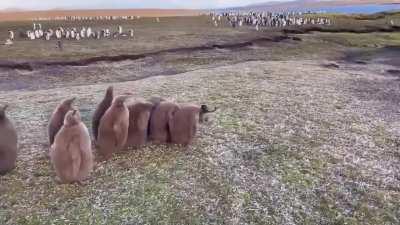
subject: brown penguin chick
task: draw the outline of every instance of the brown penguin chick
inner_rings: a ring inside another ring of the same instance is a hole
[[[153,106],[150,113],[150,117],[148,125],[148,127],[147,131],[148,131],[147,135],[149,138],[150,132],[151,134],[150,125],[150,120],[155,110],[161,102],[168,101],[164,98],[160,97],[151,97],[151,98],[147,100],[149,102],[153,104]],[[173,101],[171,100],[170,100],[171,102]]]
[[[54,143],[50,150],[50,158],[60,183],[70,183],[83,181],[88,178],[93,168],[93,155],[91,149],[91,142],[89,132],[87,128],[81,120],[80,113],[76,110],[72,110],[67,113],[65,117],[63,126],[62,127],[55,137]]]
[[[7,117],[5,111],[8,106],[6,105],[0,108],[0,175],[3,175],[12,170],[15,166],[17,155],[17,133],[11,121]]]
[[[170,137],[168,124],[169,120],[173,117],[174,113],[179,110],[179,108],[178,104],[172,102],[166,101],[162,101],[156,106],[151,115],[149,129],[149,139],[154,142],[159,144],[166,143],[170,141]]]
[[[205,114],[215,112],[217,108],[211,111],[210,111],[206,105],[199,106],[191,104],[184,104],[179,106],[180,108],[173,116],[169,121],[169,129],[171,137],[171,142],[175,144],[181,144],[187,146],[191,144],[196,134],[197,128],[198,123],[204,121]]]
[[[114,95],[113,92],[113,87],[111,86],[107,88],[106,93],[103,99],[99,104],[96,109],[93,115],[92,122],[92,131],[94,139],[95,140],[97,140],[98,134],[98,128],[102,117],[106,111],[111,105],[113,100]]]
[[[153,108],[153,104],[142,100],[137,100],[128,104],[129,116],[129,123],[128,136],[126,144],[127,147],[137,147],[146,144],[148,135],[148,129],[150,117],[151,112]]]
[[[54,139],[57,133],[61,128],[63,126],[64,118],[68,111],[72,110],[72,103],[74,102],[75,98],[71,98],[63,101],[57,106],[52,115],[49,122],[48,129],[48,134],[49,138],[50,146],[54,143]]]
[[[113,101],[110,107],[103,116],[100,121],[98,132],[98,137],[97,141],[98,149],[99,154],[105,159],[109,159],[112,155],[114,153],[121,150],[125,145],[127,140],[129,124],[129,111],[124,102],[130,97],[128,96],[117,96]]]

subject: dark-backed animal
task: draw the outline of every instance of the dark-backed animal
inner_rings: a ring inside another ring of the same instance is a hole
[[[150,120],[155,110],[161,102],[168,101],[164,98],[160,97],[151,97],[151,98],[147,100],[149,102],[153,104],[153,106],[150,113],[150,117],[148,125],[148,130],[147,128],[148,134],[147,132],[148,140],[151,132],[151,128],[150,124],[151,120]]]
[[[50,146],[54,143],[54,139],[56,135],[63,125],[65,116],[66,115],[68,111],[72,110],[72,103],[74,102],[75,98],[71,98],[63,101],[57,106],[52,115],[49,122],[48,129],[48,134]]]
[[[95,140],[97,140],[98,136],[98,129],[100,122],[101,119],[104,114],[111,105],[114,97],[113,91],[113,87],[111,86],[107,88],[106,93],[102,101],[100,102],[95,111],[92,120],[92,131],[94,139]]]
[[[168,101],[162,101],[155,107],[151,115],[149,127],[149,139],[155,143],[162,144],[162,143],[166,143],[170,141],[169,124],[169,120],[173,117],[174,113],[179,110],[179,106],[176,103]]]
[[[72,110],[67,113],[62,127],[55,137],[54,143],[50,150],[50,158],[58,178],[61,183],[70,183],[83,181],[88,178],[93,168],[93,155],[91,149],[91,142],[89,132],[87,128],[81,120],[80,113],[76,110]]]
[[[186,146],[191,144],[196,134],[197,130],[198,122],[202,123],[206,114],[214,112],[218,109],[216,108],[210,111],[206,105],[199,106],[192,104],[181,104],[179,110],[174,113],[173,117],[169,119],[169,130],[171,137],[171,142],[175,144],[181,144]]]
[[[105,159],[109,159],[112,155],[114,153],[121,150],[125,146],[128,134],[129,122],[129,111],[125,103],[129,96],[119,96],[113,99],[111,106],[107,110],[101,119],[98,131],[98,135],[97,144],[99,154]]]
[[[7,117],[6,113],[7,105],[0,107],[0,176],[12,170],[15,166],[17,155],[17,133],[11,121]]]
[[[152,110],[154,105],[152,103],[141,100],[137,100],[128,104],[129,116],[129,123],[128,136],[126,144],[127,147],[137,147],[146,144],[148,136],[148,130],[149,122]]]

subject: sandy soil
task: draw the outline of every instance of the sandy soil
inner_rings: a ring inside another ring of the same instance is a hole
[[[130,9],[126,10],[61,10],[39,11],[16,11],[12,12],[8,11],[0,11],[0,21],[12,21],[33,20],[37,18],[52,18],[70,16],[94,17],[95,16],[130,16],[153,17],[160,17],[183,16],[191,16],[200,14],[202,12],[194,10],[168,9]]]

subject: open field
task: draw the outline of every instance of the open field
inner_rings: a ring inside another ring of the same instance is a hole
[[[52,21],[48,22],[44,21],[40,22],[45,29],[51,28],[55,29],[62,25],[64,28],[81,27],[90,27],[94,30],[109,28],[113,31],[117,31],[117,26],[121,25],[125,30],[134,29],[135,33],[135,39],[124,38],[109,40],[111,39],[71,41],[73,40],[63,41],[64,51],[57,50],[57,41],[53,39],[52,41],[38,40],[33,41],[18,37],[20,32],[25,34],[26,30],[32,30],[32,22],[21,21],[17,22],[0,22],[0,40],[5,40],[8,36],[8,30],[11,29],[16,33],[16,43],[12,46],[8,46],[0,45],[0,61],[5,60],[31,61],[40,60],[55,60],[59,59],[70,60],[96,56],[130,54],[139,54],[175,48],[194,47],[203,46],[212,44],[235,43],[243,41],[250,41],[259,38],[280,35],[280,29],[265,29],[261,32],[255,32],[253,28],[247,27],[243,27],[239,29],[232,29],[225,20],[219,27],[214,27],[211,19],[207,16],[198,16],[194,17],[171,17],[161,18],[160,23],[156,23],[155,18],[143,18],[130,21],[119,20],[109,21]],[[372,19],[362,19],[351,17],[335,15],[327,15],[335,21],[333,27],[327,27],[328,31],[346,28],[349,30],[361,30],[376,27],[389,28],[389,20],[393,20],[398,26],[400,23],[400,13],[395,13]],[[307,26],[303,29],[309,29],[313,27]]]
[[[46,41],[44,40],[38,40],[32,41],[25,38],[17,38],[15,45],[11,46],[0,45],[0,60],[17,60],[22,61],[49,60],[66,59],[71,60],[102,55],[138,54],[176,48],[194,47],[222,43],[233,43],[265,37],[265,33],[250,32],[254,29],[246,28],[234,30],[225,24],[219,27],[214,27],[210,18],[206,16],[199,16],[197,17],[175,17],[161,18],[160,23],[156,22],[155,18],[143,18],[130,21],[87,21],[75,22],[71,21],[63,22],[54,21],[50,22],[40,22],[45,27],[57,28],[61,24],[65,27],[92,27],[92,29],[97,30],[108,28],[115,32],[118,25],[123,26],[124,30],[134,29],[135,33],[134,40],[127,38],[114,39],[88,40],[74,41],[76,40],[63,41],[64,45],[64,51],[57,50],[57,40]],[[8,29],[15,30],[18,37],[19,31],[25,31],[32,28],[32,22],[4,22],[0,24],[0,40],[7,38],[7,34]],[[274,35],[275,31],[269,32],[267,36]]]
[[[0,46],[0,61],[24,61],[32,64],[32,70],[0,68],[0,103],[10,103],[10,115],[18,129],[20,153],[16,169],[7,175],[0,177],[0,224],[328,224],[400,224],[400,111],[399,54],[400,36],[399,32],[348,33],[316,32],[286,35],[279,30],[265,30],[258,32],[251,28],[232,29],[226,26],[215,28],[207,17],[163,18],[157,24],[152,17],[124,23],[124,28],[134,27],[137,37],[133,40],[65,41],[63,52],[57,51],[55,42],[16,40],[13,46]],[[196,142],[187,151],[178,146],[161,146],[149,145],[141,149],[129,150],[118,154],[109,162],[98,162],[92,177],[82,185],[57,185],[54,180],[55,173],[45,155],[47,149],[46,126],[51,112],[62,99],[72,96],[78,96],[77,103],[86,125],[90,128],[91,115],[109,85],[113,85],[118,93],[133,92],[135,97],[161,96],[174,98],[181,102],[206,103],[220,108],[209,123],[201,125]],[[339,17],[335,26],[353,29],[371,26],[387,27],[388,18],[399,21],[399,15],[395,14],[381,18],[365,19],[356,25],[357,18]],[[71,66],[34,64],[40,62],[80,60],[100,56],[125,55],[143,55],[134,60],[98,61],[82,66]],[[5,39],[7,29],[27,29],[31,24],[27,22],[0,22],[0,40]],[[90,24],[95,27],[117,26],[118,20],[101,24]]]

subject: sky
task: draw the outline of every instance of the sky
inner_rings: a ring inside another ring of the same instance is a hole
[[[54,9],[94,9],[115,8],[119,9],[126,8],[191,8],[195,9],[218,8],[236,6],[241,6],[271,1],[280,1],[278,0],[0,0],[0,9],[29,9],[33,10]]]

